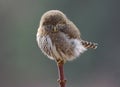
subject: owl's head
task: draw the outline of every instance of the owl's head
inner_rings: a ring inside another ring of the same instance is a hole
[[[51,11],[47,11],[46,14],[45,12],[41,18],[40,25],[54,25],[52,26],[59,24],[66,24],[67,18],[61,11],[57,10],[49,10]]]

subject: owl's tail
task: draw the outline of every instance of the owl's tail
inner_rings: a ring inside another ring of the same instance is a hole
[[[82,40],[81,41],[82,44],[85,48],[89,48],[96,49],[98,45],[97,43],[90,42]]]

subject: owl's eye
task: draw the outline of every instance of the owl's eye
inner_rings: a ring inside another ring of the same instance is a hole
[[[44,26],[47,31],[49,31],[53,29],[55,27],[52,25],[46,25]]]
[[[55,27],[57,27],[57,29],[61,30],[65,29],[65,24],[59,24]]]
[[[47,30],[48,29],[51,29],[52,26],[50,25],[46,25]]]

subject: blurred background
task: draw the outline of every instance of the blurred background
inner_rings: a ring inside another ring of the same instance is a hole
[[[56,63],[52,61],[42,54],[36,43],[36,34],[40,19],[43,13],[49,10],[53,9],[57,9],[63,11],[67,15],[69,19],[73,21],[80,30],[82,34],[82,38],[89,41],[97,42],[99,45],[96,50],[89,50],[83,54],[75,60],[71,62],[67,62],[65,65],[65,74],[67,79],[67,83],[66,87],[120,87],[120,34],[120,9],[119,0],[77,0],[79,1],[71,0],[15,0],[0,0],[0,87],[58,87],[57,80],[58,79]]]

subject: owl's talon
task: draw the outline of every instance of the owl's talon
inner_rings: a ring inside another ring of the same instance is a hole
[[[58,59],[56,61],[59,66],[64,64],[64,60]]]

